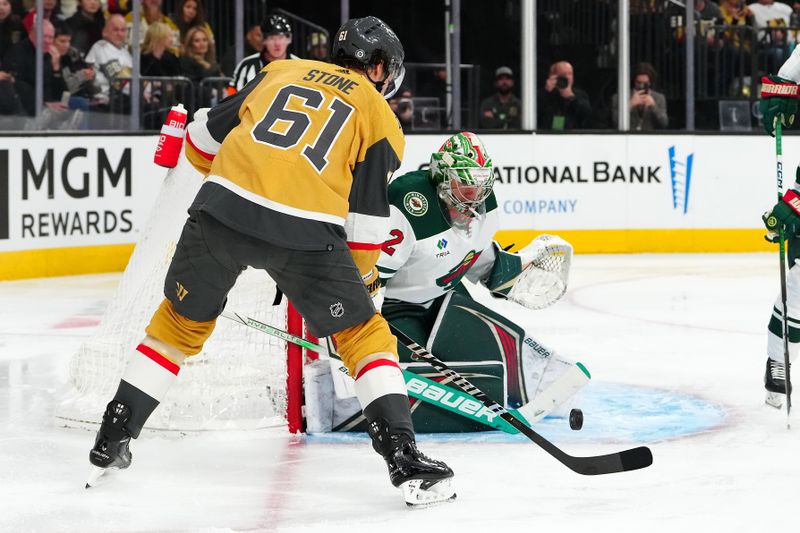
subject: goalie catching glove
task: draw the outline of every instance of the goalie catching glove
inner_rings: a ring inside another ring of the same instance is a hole
[[[553,304],[566,292],[573,249],[571,245],[560,237],[549,235],[541,235],[514,255],[497,249],[498,258],[488,278],[485,283],[494,296],[506,298],[530,309],[540,309]]]
[[[761,98],[759,108],[763,116],[762,120],[764,128],[770,135],[774,136],[774,132],[778,119],[785,127],[793,124],[795,115],[798,110],[798,98],[800,91],[800,86],[791,80],[785,79],[778,76],[773,75],[762,77]]]

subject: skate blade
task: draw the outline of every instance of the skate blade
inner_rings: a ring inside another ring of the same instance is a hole
[[[451,478],[447,478],[434,483],[428,486],[430,482],[425,480],[411,480],[404,483],[399,486],[403,494],[407,506],[412,509],[421,509],[435,506],[455,500],[456,496]]]
[[[120,469],[117,467],[104,468],[92,465],[88,479],[85,485],[86,490],[87,489],[105,484],[108,480],[108,473]]]
[[[785,397],[785,394],[770,391],[766,391],[765,402],[768,405],[777,409],[781,409],[783,405]]]

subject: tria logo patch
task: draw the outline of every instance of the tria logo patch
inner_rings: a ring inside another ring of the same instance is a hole
[[[179,282],[176,282],[177,287],[176,288],[176,294],[179,300],[179,301],[183,301],[183,299],[187,296],[189,291]]]
[[[407,212],[413,216],[422,216],[426,214],[428,209],[428,200],[420,193],[413,191],[406,194],[403,200],[403,204]]]
[[[450,255],[450,251],[446,250],[448,243],[447,239],[441,238],[436,244],[436,248],[441,251],[437,253],[436,252],[435,257],[438,258],[442,258]]]

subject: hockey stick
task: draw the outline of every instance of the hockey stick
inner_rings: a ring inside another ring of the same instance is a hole
[[[519,434],[519,430],[487,406],[481,407],[471,394],[401,368],[409,396],[489,427],[511,434]],[[581,363],[577,363],[531,401],[518,409],[507,409],[510,413],[524,424],[529,426],[541,420],[559,404],[564,398],[572,395],[590,380],[589,372]],[[221,316],[257,330],[318,353],[331,355],[326,347],[257,320],[231,311],[224,311]]]
[[[464,417],[476,422],[510,434],[519,434],[518,430],[491,410],[480,405],[471,395],[428,378],[403,369],[403,375],[409,396],[424,402]],[[328,348],[270,325],[232,311],[224,311],[221,316],[286,341],[321,354],[329,354]],[[545,414],[536,409],[534,422],[543,418]],[[526,420],[522,414],[512,410],[516,417]],[[552,400],[545,397],[544,404]]]
[[[782,331],[784,351],[784,360],[785,382],[786,401],[787,429],[790,429],[791,393],[789,341],[788,314],[787,297],[786,264],[785,231],[782,224],[779,229],[779,253],[780,273],[782,316]],[[783,187],[782,138],[782,117],[776,121],[775,133],[776,143],[776,168],[777,190],[778,201],[782,201]]]
[[[651,450],[646,447],[639,447],[607,455],[583,457],[578,457],[569,455],[540,435],[507,410],[449,367],[434,355],[419,345],[404,333],[393,325],[389,323],[392,333],[411,350],[417,358],[426,361],[442,374],[453,379],[457,386],[490,409],[563,464],[578,474],[587,475],[599,475],[640,469],[651,465],[653,460]]]

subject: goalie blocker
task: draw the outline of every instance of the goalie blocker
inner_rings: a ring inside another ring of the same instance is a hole
[[[430,307],[389,300],[384,303],[383,314],[392,325],[402,330],[493,397],[505,400],[506,407],[518,409],[536,421],[549,414],[566,416],[573,405],[570,400],[590,379],[570,380],[567,387],[560,378],[575,369],[575,363],[561,357],[529,335],[519,326],[473,299],[461,283],[455,290],[434,301]],[[366,421],[353,394],[352,379],[342,372],[339,361],[332,359],[330,369],[319,365],[306,370],[306,407],[308,432],[347,431],[365,431]],[[486,424],[411,398],[412,421],[417,432],[470,432],[492,430]],[[452,385],[427,363],[413,360],[409,348],[398,342],[401,366],[411,372],[447,385]],[[538,397],[548,397],[543,407],[533,400]],[[536,416],[528,408],[535,406]],[[451,397],[450,403],[460,401]]]

